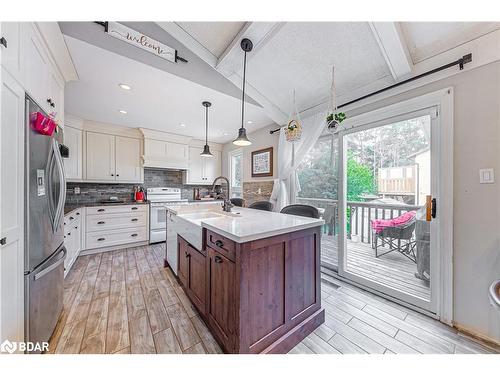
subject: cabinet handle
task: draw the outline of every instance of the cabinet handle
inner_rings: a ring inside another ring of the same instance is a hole
[[[224,245],[222,241],[221,240],[217,240],[216,242],[215,240],[215,245],[220,248],[223,248]]]
[[[7,241],[7,239],[8,238],[4,237],[0,239],[0,245],[5,245]]]
[[[103,241],[106,239],[104,238],[98,238],[97,241]]]
[[[117,177],[119,177],[119,174],[116,174]]]
[[[73,227],[76,229],[78,229],[78,226]]]
[[[1,37],[0,40],[0,44],[4,46],[6,49],[7,47],[7,39],[6,41],[5,37]]]
[[[114,174],[111,174],[111,176],[114,176]]]
[[[75,214],[78,216],[81,214],[78,212]]]
[[[132,207],[131,210],[137,210],[139,208],[135,207]]]
[[[215,263],[222,263],[223,261],[223,260],[220,256],[216,255],[214,258]]]
[[[139,220],[136,218],[131,219],[132,222],[135,222]]]
[[[130,237],[135,237],[139,235],[135,233],[130,235],[132,236]]]
[[[105,223],[104,221],[100,221],[96,223],[100,225],[102,224],[106,224]]]
[[[187,252],[185,252],[185,257],[188,258],[190,257],[190,254]]]
[[[74,220],[74,217],[70,216],[69,220],[70,218],[70,220]]]
[[[105,210],[106,209],[101,209],[103,208],[96,210],[99,212],[104,212]]]
[[[71,234],[71,232],[70,232],[66,235],[70,236]]]

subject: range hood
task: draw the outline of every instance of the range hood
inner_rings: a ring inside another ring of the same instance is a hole
[[[156,131],[148,129],[140,128],[140,130],[144,136],[144,145],[143,166],[146,168],[167,169],[182,170],[187,170],[189,163],[189,144],[192,138],[175,134]]]

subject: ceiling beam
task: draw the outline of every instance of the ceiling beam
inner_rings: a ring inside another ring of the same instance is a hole
[[[369,22],[370,27],[378,44],[391,73],[394,79],[397,81],[410,76],[413,70],[413,63],[398,23],[394,22]]]
[[[188,33],[180,26],[175,22],[157,22],[158,25],[187,48],[197,55],[199,57],[208,64],[214,68],[217,63],[217,56],[213,55],[209,50]]]

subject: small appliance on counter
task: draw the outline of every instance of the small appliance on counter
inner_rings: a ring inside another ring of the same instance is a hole
[[[139,203],[143,203],[145,200],[145,196],[144,189],[141,187],[134,187],[134,200]]]

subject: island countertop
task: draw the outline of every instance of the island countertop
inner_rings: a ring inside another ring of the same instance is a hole
[[[243,243],[256,240],[324,225],[323,219],[316,219],[246,208],[234,207],[231,213],[224,213],[220,207],[214,206],[208,209],[201,209],[200,206],[183,205],[181,206],[170,206],[166,209],[181,218],[221,235],[238,243]]]

